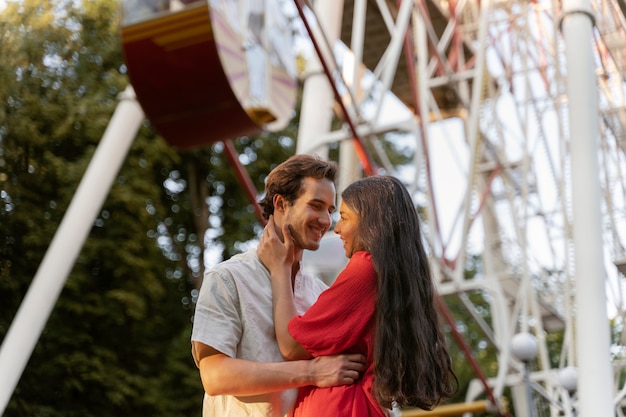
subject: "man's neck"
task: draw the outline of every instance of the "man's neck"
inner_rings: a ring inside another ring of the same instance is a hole
[[[296,250],[294,254],[294,262],[292,263],[291,276],[292,284],[292,288],[296,287],[295,286],[295,278],[300,269],[303,252],[302,248],[301,250]]]

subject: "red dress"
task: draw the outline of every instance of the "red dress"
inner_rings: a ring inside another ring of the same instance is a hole
[[[289,323],[289,333],[314,357],[342,353],[360,353],[366,356],[367,369],[361,378],[352,385],[327,388],[305,387],[300,389],[295,411],[295,417],[366,417],[371,416],[384,417],[385,413],[376,401],[372,393],[373,379],[373,359],[374,313],[377,290],[377,282],[375,270],[369,252],[356,252],[330,288],[321,294],[316,303],[302,316],[294,317]]]

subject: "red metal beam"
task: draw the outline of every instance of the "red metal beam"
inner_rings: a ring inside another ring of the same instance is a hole
[[[340,107],[345,121],[348,125],[352,133],[357,155],[366,174],[371,176],[378,173],[378,169],[363,141],[359,134],[357,133],[356,126],[352,120],[333,80],[333,77],[328,64],[320,48],[305,14],[301,0],[294,0],[297,9],[311,40],[333,91],[335,100]]]
[[[248,196],[254,207],[255,212],[261,224],[265,227],[266,221],[263,216],[263,213],[257,199],[257,191],[248,173],[239,161],[238,154],[231,140],[223,140],[227,158],[234,169],[236,176],[242,187]]]

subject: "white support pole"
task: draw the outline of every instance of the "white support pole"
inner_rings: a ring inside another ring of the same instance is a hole
[[[575,256],[576,298],[576,338],[579,381],[578,387],[579,401],[579,417],[611,417],[615,415],[613,404],[613,388],[610,358],[610,337],[603,260],[600,201],[601,197],[598,173],[599,108],[593,64],[594,60],[592,47],[593,33],[593,17],[589,0],[564,0],[563,5],[563,16],[561,27],[565,42],[567,65],[567,83],[571,145],[572,196],[573,202],[573,236]]]
[[[69,274],[98,214],[114,180],[118,173],[144,117],[143,111],[136,99],[131,86],[119,96],[120,102],[86,171],[23,301],[0,348],[0,415],[2,415],[18,382]]]
[[[324,158],[328,157],[328,147],[320,141],[330,130],[333,113],[334,94],[318,57],[315,53],[311,63],[311,68],[306,71],[302,97],[301,110],[296,148],[296,153],[314,153]],[[340,35],[343,6],[343,0],[316,0],[315,5],[315,13],[319,21],[311,25],[315,36],[327,62],[332,62],[333,48]],[[326,49],[327,43],[332,50]]]

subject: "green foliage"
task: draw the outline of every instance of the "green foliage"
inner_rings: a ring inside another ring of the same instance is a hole
[[[251,202],[239,183],[220,143],[185,153],[174,150],[145,122],[134,142],[83,247],[6,410],[6,416],[188,416],[201,414],[202,386],[189,350],[194,291],[199,287],[204,266],[203,252],[208,248],[214,261],[232,256],[261,231]],[[5,335],[108,124],[117,103],[117,96],[128,84],[118,33],[118,3],[112,0],[70,1],[27,1],[9,2],[0,15],[0,221],[0,336]],[[234,139],[241,163],[260,193],[266,173],[294,152],[295,124],[280,133]]]
[[[147,127],[140,132],[72,271],[6,410],[6,416],[49,416],[200,415],[202,388],[190,354],[189,338],[191,310],[181,301],[190,297],[186,278],[166,278],[165,270],[177,268],[180,263],[164,257],[153,232],[171,210],[171,200],[166,197],[161,185],[182,159]],[[4,336],[90,161],[115,108],[117,95],[127,86],[118,34],[116,1],[46,2],[30,1],[10,2],[0,15],[0,222],[0,333]]]
[[[451,402],[462,402],[470,382],[477,377],[469,364],[467,354],[468,350],[487,378],[496,376],[497,370],[497,363],[496,350],[492,343],[479,325],[478,321],[470,314],[464,304],[455,296],[446,296],[445,301],[447,306],[455,321],[455,327],[461,336],[465,346],[459,344],[452,334],[449,326],[445,326],[449,337],[448,342],[453,368],[460,382],[459,390],[456,397]],[[469,299],[476,307],[476,314],[487,323],[492,319],[489,315],[488,301],[481,292],[476,292],[469,295]]]

